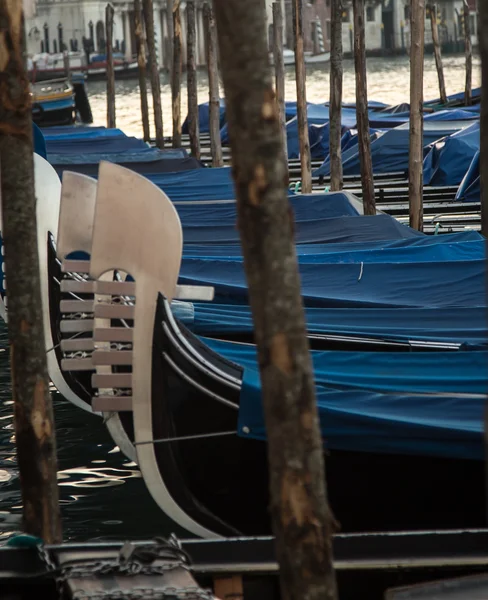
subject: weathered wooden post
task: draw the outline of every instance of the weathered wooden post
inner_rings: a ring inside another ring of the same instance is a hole
[[[488,4],[485,2],[480,2],[478,6],[479,22],[478,29],[479,49],[481,61],[481,96],[480,119],[480,169],[479,167],[481,182],[481,230],[483,235],[488,239]],[[488,447],[488,428],[485,432]]]
[[[209,122],[212,164],[213,167],[219,167],[223,166],[222,150],[220,132],[220,106],[219,83],[218,65],[217,56],[217,34],[215,21],[210,3],[205,3],[203,7],[203,12],[206,44],[207,62],[209,86]]]
[[[0,89],[0,166],[3,229],[2,234],[5,251],[5,269],[8,276],[8,323],[15,433],[23,506],[23,528],[26,533],[42,538],[45,543],[60,543],[62,536],[57,480],[56,444],[52,403],[49,388],[43,327],[36,218],[30,88],[24,63],[22,2],[9,2],[2,0],[0,4],[0,24],[1,52],[0,71],[2,82]]]
[[[329,144],[330,166],[330,182],[332,191],[338,191],[342,189],[343,183],[342,155],[341,150],[342,126],[342,100],[343,78],[342,55],[343,57],[342,34],[342,0],[331,0],[331,15],[330,64],[330,91],[329,114]]]
[[[412,0],[410,15],[411,20],[410,69],[410,120],[409,133],[410,137],[409,148],[409,221],[412,228],[422,231],[423,227],[423,81],[424,59],[425,11],[425,5],[424,0]]]
[[[274,2],[272,7],[273,13],[273,58],[275,73],[275,84],[276,94],[282,132],[283,144],[286,160],[288,158],[287,143],[286,120],[285,91],[285,72],[283,48],[284,24],[282,6],[281,1]]]
[[[188,0],[186,9],[187,31],[187,83],[188,105],[188,125],[191,153],[195,158],[200,159],[199,124],[198,106],[197,83],[196,54],[196,21],[195,4],[194,0]]]
[[[301,168],[301,177],[302,193],[311,193],[312,189],[311,164],[311,155],[309,139],[307,110],[306,89],[306,72],[304,58],[303,19],[303,11],[302,0],[293,0],[292,4],[293,12],[294,45],[295,57],[296,88],[297,92],[297,120]]]
[[[465,97],[465,105],[467,106],[471,105],[472,99],[472,49],[470,23],[470,12],[468,4],[466,0],[464,0],[463,10],[464,22],[465,51],[466,67]]]
[[[267,53],[265,5],[261,0],[214,0],[220,46],[227,118],[236,190],[238,221],[255,330],[267,432],[270,481],[270,505],[283,597],[289,600],[317,599],[335,600],[337,596],[331,545],[332,516],[328,506],[324,474],[323,449],[316,406],[314,380],[300,290],[300,280],[293,238],[293,225],[286,189],[287,165],[282,150],[282,134]]]
[[[116,128],[115,90],[115,80],[113,56],[113,29],[114,9],[112,4],[107,4],[105,14],[106,42],[106,66],[107,88],[107,128]]]
[[[433,42],[436,66],[438,76],[441,104],[447,104],[447,97],[443,69],[441,50],[439,39],[437,19],[437,5],[434,3],[428,6],[431,25],[432,38]]]
[[[181,25],[180,0],[175,0],[173,7],[173,56],[171,84],[172,96],[172,115],[173,125],[172,144],[173,148],[177,148],[181,147],[181,84],[182,62],[182,34]]]
[[[69,53],[66,49],[63,52],[63,64],[66,76],[69,82],[73,78],[71,77],[70,60]]]
[[[367,93],[367,79],[364,18],[365,10],[364,0],[353,0],[354,32],[354,56],[356,83],[356,107],[361,178],[362,182],[363,208],[365,215],[375,215],[376,211],[370,136]]]
[[[141,113],[143,129],[143,138],[146,142],[150,141],[150,135],[149,114],[147,90],[146,79],[146,60],[145,39],[142,20],[141,0],[134,0],[134,17],[135,35],[137,55],[138,65],[138,74],[140,93]]]
[[[155,140],[157,148],[164,148],[163,117],[161,103],[161,94],[160,81],[155,42],[154,23],[154,17],[153,0],[142,0],[144,20],[146,31],[149,59],[151,85],[153,102],[153,107],[156,137]]]

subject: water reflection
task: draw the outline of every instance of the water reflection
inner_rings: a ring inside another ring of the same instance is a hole
[[[148,538],[157,535],[165,535],[174,530],[149,495],[136,465],[124,457],[114,445],[101,419],[88,414],[72,406],[56,393],[54,399],[58,454],[58,479],[65,540]],[[13,421],[8,353],[4,352],[0,354],[0,542],[21,530],[21,516],[22,506],[13,434]],[[7,345],[5,324],[0,323],[0,347],[5,349]]]

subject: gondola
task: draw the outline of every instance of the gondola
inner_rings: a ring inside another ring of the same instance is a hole
[[[95,349],[88,358],[92,371],[102,366],[108,370],[102,377],[91,377],[95,393],[91,403],[105,412],[117,412],[121,423],[136,449],[138,462],[147,487],[162,510],[176,524],[199,537],[216,537],[230,535],[264,535],[271,532],[268,508],[268,479],[265,441],[241,435],[239,420],[246,368],[215,350],[217,342],[197,338],[172,315],[170,303],[175,294],[182,249],[182,238],[176,211],[159,190],[138,176],[116,165],[101,163],[89,269],[93,292],[105,297],[102,307],[94,307],[93,339],[109,343],[109,349]],[[478,460],[424,453],[361,451],[332,447],[326,450],[327,476],[331,505],[342,531],[379,531],[476,527],[484,524],[483,462]],[[133,280],[103,281],[99,277],[114,270],[131,274]],[[154,259],[153,244],[163,239],[167,263]],[[136,232],[144,227],[144,240],[135,235],[120,236],[121,226],[130,223]],[[125,199],[127,189],[140,184],[138,205]],[[77,371],[77,364],[65,363],[65,369]],[[97,326],[97,317],[111,321]],[[130,298],[132,303],[120,304],[121,298]],[[126,327],[120,327],[120,318],[127,319]]]

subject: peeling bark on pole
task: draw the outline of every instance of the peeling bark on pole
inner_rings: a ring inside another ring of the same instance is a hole
[[[479,45],[479,49],[481,60],[481,96],[480,119],[480,167],[479,167],[481,182],[481,226],[483,235],[488,239],[488,6],[486,2],[479,2],[479,28],[478,33]],[[488,435],[487,430],[484,435]]]
[[[342,36],[342,0],[331,0],[331,16],[330,65],[330,85],[329,126],[330,180],[332,191],[340,191],[343,187],[343,174],[341,149],[342,127],[342,104],[343,74],[342,59],[343,55]]]
[[[311,156],[308,127],[306,91],[306,72],[304,58],[303,19],[303,14],[302,0],[292,0],[294,41],[296,82],[297,96],[297,120],[301,168],[301,173],[302,193],[312,193],[311,163]]]
[[[135,35],[137,55],[138,65],[138,73],[140,93],[141,113],[143,129],[143,138],[146,142],[150,141],[149,109],[148,104],[146,77],[146,62],[145,39],[142,21],[141,0],[134,0],[134,17]]]
[[[107,88],[107,128],[116,128],[115,88],[115,80],[113,56],[113,31],[114,9],[111,4],[107,4],[105,14],[106,42],[106,66]]]
[[[370,136],[367,93],[367,78],[364,19],[365,11],[364,0],[353,0],[354,30],[354,56],[356,83],[356,107],[361,178],[362,182],[363,208],[365,215],[375,215],[376,211]]]
[[[199,124],[198,105],[197,82],[196,55],[196,17],[194,0],[188,0],[186,9],[187,31],[187,82],[188,104],[188,124],[191,153],[195,158],[200,159]]]
[[[463,10],[464,22],[465,48],[466,71],[465,94],[465,105],[468,106],[472,104],[472,49],[470,25],[470,11],[466,0],[464,0]],[[487,0],[481,0],[482,2]]]
[[[164,148],[163,119],[161,101],[161,94],[160,81],[155,44],[153,0],[143,0],[143,10],[149,56],[150,74],[153,103],[154,118],[156,135],[155,140],[157,148]]]
[[[206,44],[207,62],[209,86],[209,122],[212,164],[213,167],[219,167],[223,166],[222,150],[220,132],[220,111],[219,80],[217,54],[217,34],[215,21],[210,4],[205,3],[203,7],[203,12]]]
[[[255,330],[267,432],[271,499],[270,506],[280,572],[282,595],[288,600],[333,600],[337,597],[331,545],[332,516],[328,506],[324,476],[323,449],[316,406],[314,380],[300,290],[300,282],[293,236],[293,221],[287,194],[287,165],[282,150],[282,135],[268,58],[265,7],[263,0],[214,0],[226,102],[226,111],[236,191],[238,221]]]
[[[409,226],[422,232],[423,226],[423,81],[424,59],[425,11],[424,0],[412,0],[411,7],[411,34],[410,57],[410,120],[409,133],[410,137],[409,144]]]
[[[31,105],[29,83],[24,65],[22,3],[0,0],[0,165],[3,229],[2,233],[5,250],[5,268],[8,279],[8,324],[17,453],[23,504],[23,527],[25,532],[40,537],[47,543],[60,543],[62,538],[57,479],[56,445],[53,413],[47,369],[42,316],[37,237],[32,136]]]
[[[435,3],[428,6],[431,25],[432,38],[434,47],[435,60],[439,83],[440,99],[442,104],[447,104],[447,97],[443,69],[441,50],[438,33],[437,16],[437,7]]]
[[[175,0],[173,7],[173,52],[172,75],[171,85],[172,95],[172,113],[173,125],[172,144],[173,148],[177,148],[181,147],[181,85],[182,63],[182,34],[181,25],[180,0]]]
[[[273,2],[272,11],[273,9],[273,54],[275,74],[275,84],[277,101],[280,119],[280,124],[282,131],[283,144],[285,157],[288,158],[286,124],[285,95],[285,72],[283,48],[284,27],[282,6],[280,2]]]

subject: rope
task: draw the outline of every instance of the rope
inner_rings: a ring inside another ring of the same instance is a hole
[[[158,439],[139,442],[134,442],[134,446],[161,443],[182,441],[191,440],[201,439],[206,438],[221,437],[225,436],[236,435],[237,432],[234,430],[232,431],[221,432],[202,434],[198,434],[185,436],[181,436],[172,438],[162,438]]]

